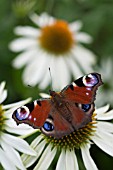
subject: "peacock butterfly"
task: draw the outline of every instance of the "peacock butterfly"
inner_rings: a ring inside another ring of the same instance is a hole
[[[16,121],[17,125],[21,123],[24,123],[29,125],[33,127],[34,128],[39,128],[45,135],[50,136],[57,138],[57,139],[69,134],[74,131],[85,126],[88,122],[92,121],[92,115],[95,109],[94,102],[97,88],[102,84],[101,75],[97,73],[91,73],[89,74],[84,76],[76,80],[69,85],[66,86],[61,92],[57,92],[50,90],[49,92],[51,97],[49,98],[45,98],[36,100],[21,107],[15,110],[12,116],[15,121]]]

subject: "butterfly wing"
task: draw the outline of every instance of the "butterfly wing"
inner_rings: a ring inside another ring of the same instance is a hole
[[[71,123],[73,127],[75,130],[82,127],[86,124],[91,121],[93,112],[94,112],[94,102],[96,94],[96,91],[98,87],[99,86],[103,83],[102,82],[100,74],[96,73],[91,73],[76,80],[62,90],[60,94],[63,96],[63,99],[67,106],[66,106],[70,112],[71,118],[72,119]],[[65,114],[64,112],[64,116],[65,118]]]
[[[29,125],[35,128],[39,128],[42,127],[45,121],[46,120],[51,109],[50,99],[42,99],[40,100],[36,100],[21,107],[15,110],[12,116],[13,118],[17,123],[17,124],[24,123]]]
[[[95,99],[96,93],[97,88],[102,84],[101,75],[97,73],[91,73],[78,79],[73,82],[62,90],[61,93],[62,96],[65,97],[66,100],[69,101],[76,103],[86,104],[93,103]]]
[[[64,136],[65,135],[67,135],[74,131],[73,127],[70,124],[56,109],[52,108],[51,113],[50,111],[49,116],[46,120],[42,128],[40,129],[45,135],[50,136],[57,138],[60,138]]]
[[[88,123],[92,121],[92,115],[94,111],[95,107],[94,109],[94,103],[90,104],[79,104],[72,102],[74,101],[69,101],[68,104],[68,109],[70,110],[71,114],[71,124],[74,129],[75,130],[76,130],[83,127],[84,126]]]
[[[35,128],[40,128],[41,131],[45,134],[49,136],[52,136],[56,138],[60,138],[64,136],[69,134],[75,130],[82,127],[87,123],[91,121],[91,119],[94,109],[94,102],[97,88],[102,84],[102,82],[100,74],[96,73],[91,73],[76,80],[71,84],[63,89],[60,93],[57,93],[53,91],[50,91],[51,99],[47,99],[37,100],[28,104],[25,105],[19,108],[13,113],[13,117],[17,123],[17,124],[24,123],[28,124]]]
[[[56,109],[53,107],[50,112],[48,117],[44,123],[44,124],[40,129],[44,134],[48,136],[52,136],[56,138],[58,138],[57,139],[69,134],[77,129],[82,127],[87,124],[87,123],[91,121],[91,114],[94,110],[94,104],[91,104],[89,109],[85,112],[81,109],[77,107],[74,103],[64,103],[64,109],[63,107],[60,109]]]

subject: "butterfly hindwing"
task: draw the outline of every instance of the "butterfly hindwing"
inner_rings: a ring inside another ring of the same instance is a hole
[[[40,129],[44,134],[48,136],[52,136],[56,138],[60,138],[71,133],[72,132],[82,127],[87,123],[91,121],[91,117],[94,110],[94,104],[91,104],[89,108],[88,109],[84,111],[75,105],[69,102],[67,106],[65,105],[70,111],[69,112],[63,109],[61,110],[52,108],[47,119],[46,120],[44,124]]]
[[[47,118],[45,123],[41,129],[42,132],[48,136],[52,136],[56,138],[60,138],[65,135],[68,134],[69,134],[75,130],[70,125],[70,123],[58,112],[59,111],[54,109],[54,107],[49,114],[49,117]],[[51,124],[53,128],[51,129],[50,130],[51,126]]]

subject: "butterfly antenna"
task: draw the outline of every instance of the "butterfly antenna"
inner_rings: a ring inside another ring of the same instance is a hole
[[[53,90],[52,81],[52,79],[51,70],[49,66],[49,72],[51,81],[50,85],[52,90]]]

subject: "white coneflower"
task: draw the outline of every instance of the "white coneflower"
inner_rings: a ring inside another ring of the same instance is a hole
[[[77,170],[79,169],[79,165],[76,154],[77,149],[81,150],[81,153],[84,164],[86,169],[89,170],[96,170],[98,169],[95,163],[90,155],[90,147],[94,144],[95,144],[106,153],[110,155],[111,156],[113,156],[113,124],[105,120],[112,120],[113,118],[113,110],[107,111],[109,109],[109,105],[100,108],[96,110],[92,116],[92,122],[90,122],[82,128],[81,128],[74,132],[69,135],[65,136],[60,139],[56,139],[52,137],[48,137],[43,134],[38,135],[35,139],[31,144],[31,145],[37,153],[37,156],[35,157],[24,154],[22,155],[22,159],[26,168],[27,168],[34,164],[35,162],[35,166],[33,170],[40,170],[45,169],[45,170],[49,169],[50,166],[54,158],[56,158],[56,170],[66,170],[70,169],[73,170]]]
[[[0,84],[0,163],[5,170],[16,170],[17,168],[23,170],[25,170],[25,168],[22,162],[19,154],[17,151],[31,155],[35,155],[36,154],[34,150],[29,146],[27,142],[17,136],[18,135],[23,135],[27,134],[31,132],[32,134],[33,130],[30,127],[23,125],[17,128],[17,126],[15,122],[14,122],[12,118],[12,114],[17,107],[21,107],[20,106],[25,104],[31,100],[29,99],[12,104],[4,105],[2,104],[5,99],[6,99],[7,95],[7,90],[4,89],[5,85],[5,81]],[[17,135],[15,137],[13,134]]]
[[[81,21],[77,21],[70,23],[64,20],[54,18],[43,12],[43,14],[39,16],[36,14],[34,14],[30,17],[32,20],[38,27],[24,26],[19,26],[15,28],[15,34],[19,35],[20,37],[10,43],[10,49],[15,52],[21,52],[13,62],[13,67],[18,68],[25,67],[23,74],[23,82],[28,85],[29,84],[33,86],[39,84],[39,88],[44,88],[48,86],[50,82],[50,76],[48,70],[50,66],[52,75],[53,83],[53,89],[60,89],[69,84],[72,74],[75,78],[82,75],[82,71],[87,73],[92,71],[92,66],[96,60],[95,55],[90,51],[82,46],[80,43],[90,43],[92,39],[89,35],[83,32],[79,32],[82,25]]]

